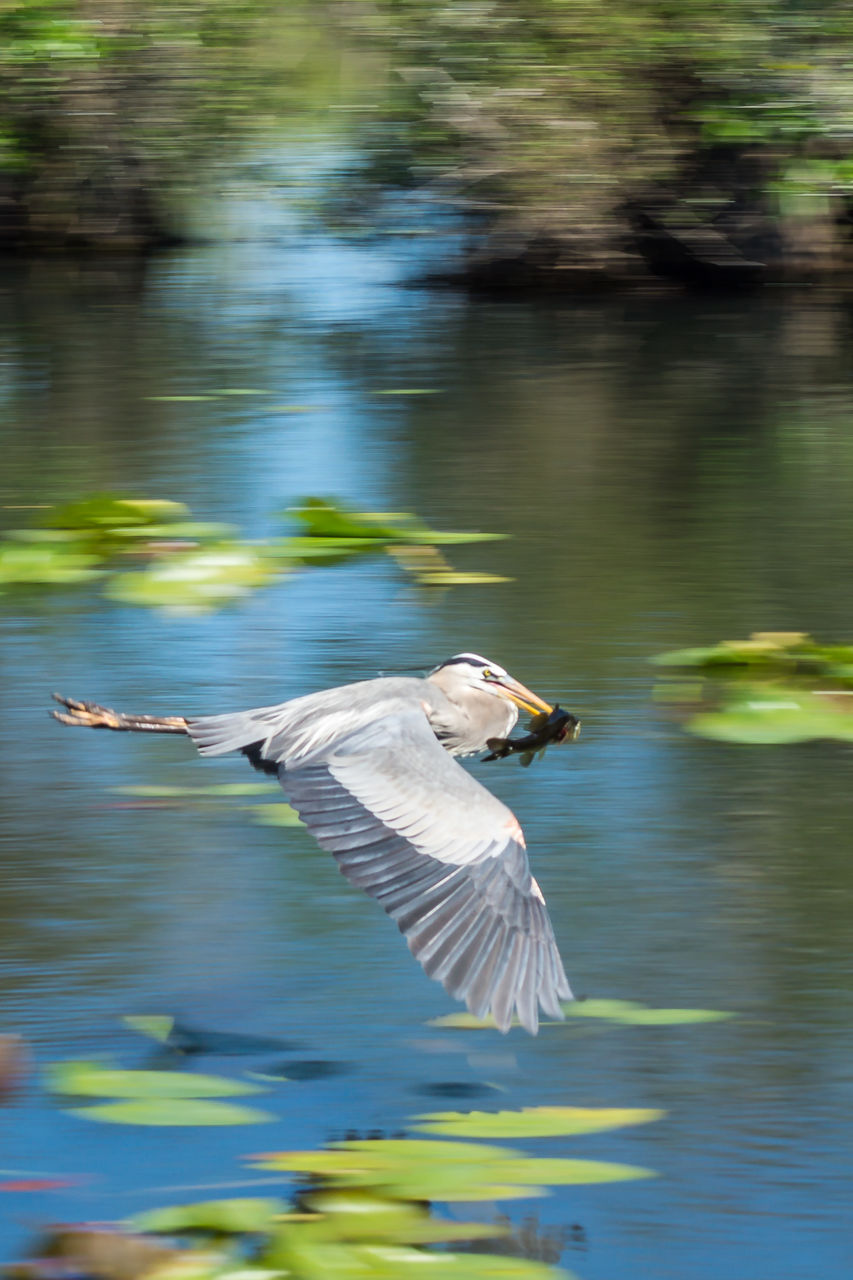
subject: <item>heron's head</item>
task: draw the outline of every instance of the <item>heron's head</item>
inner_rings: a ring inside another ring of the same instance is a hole
[[[456,701],[466,692],[483,692],[509,702],[530,713],[551,712],[551,706],[514,678],[502,667],[477,654],[462,653],[447,660],[430,672],[428,678],[433,681],[450,697]]]

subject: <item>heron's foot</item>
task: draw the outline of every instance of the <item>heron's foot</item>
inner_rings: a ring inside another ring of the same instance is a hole
[[[121,729],[123,717],[113,710],[92,702],[80,701],[54,693],[52,698],[67,709],[68,714],[57,711],[51,712],[52,716],[60,722],[68,725],[100,728]]]
[[[52,698],[66,708],[66,712],[52,711],[51,715],[63,724],[78,727],[102,728],[119,731],[142,731],[185,734],[187,730],[186,720],[182,717],[164,717],[148,715],[127,715],[93,702],[75,700],[55,693]]]

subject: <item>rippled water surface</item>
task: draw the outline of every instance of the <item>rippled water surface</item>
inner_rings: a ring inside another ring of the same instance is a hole
[[[420,592],[386,556],[296,574],[213,617],[173,617],[107,602],[96,588],[20,591],[0,599],[0,848],[0,1031],[25,1034],[38,1062],[88,1054],[137,1065],[148,1050],[118,1021],[123,1013],[171,1012],[199,1025],[296,1039],[299,1058],[347,1063],[350,1074],[293,1082],[273,1098],[281,1119],[259,1130],[114,1130],[61,1114],[33,1084],[2,1112],[4,1174],[84,1174],[72,1189],[6,1196],[2,1253],[12,1255],[39,1219],[109,1219],[171,1197],[164,1189],[246,1178],[243,1153],[317,1143],[346,1130],[398,1130],[414,1112],[458,1104],[439,1095],[454,1083],[498,1085],[489,1107],[565,1103],[666,1108],[658,1125],[548,1144],[541,1150],[649,1165],[658,1180],[563,1190],[513,1210],[536,1215],[542,1231],[575,1226],[563,1262],[587,1280],[742,1280],[848,1276],[851,1121],[851,747],[838,743],[755,749],[690,739],[653,702],[651,656],[664,649],[771,629],[805,629],[825,639],[853,639],[850,565],[853,542],[853,316],[837,300],[769,291],[757,299],[478,300],[400,284],[408,255],[376,247],[265,239],[177,250],[136,269],[120,264],[6,266],[0,297],[0,497],[7,526],[25,519],[15,508],[107,489],[187,501],[198,518],[234,521],[254,537],[271,533],[279,511],[306,493],[334,494],[368,510],[417,511],[436,527],[506,531],[512,540],[449,549],[456,566],[511,575],[513,583]],[[115,788],[247,781],[242,760],[199,761],[184,741],[63,732],[45,713],[52,688],[132,710],[194,713],[268,704],[309,690],[435,661],[465,648],[485,653],[583,717],[582,740],[522,771],[516,761],[471,767],[518,812],[573,983],[581,994],[736,1011],[730,1023],[663,1028],[577,1023],[539,1033],[453,1032],[424,1025],[455,1006],[412,960],[392,925],[299,830],[255,827],[241,805],[133,806]],[[222,388],[270,393],[181,402],[150,399]],[[209,1056],[203,1070],[242,1065]]]

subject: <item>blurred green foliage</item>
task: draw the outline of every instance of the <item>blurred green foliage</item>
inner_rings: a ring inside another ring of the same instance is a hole
[[[230,141],[233,152],[272,122],[299,120],[320,101],[326,106],[334,96],[340,68],[325,25],[314,20],[310,6],[296,0],[285,7],[270,0],[5,0],[0,5],[0,246],[59,243],[145,247],[171,238],[180,231],[183,208],[204,188],[206,170]]]
[[[853,108],[848,69],[853,49],[853,12],[846,0],[763,0],[748,6],[737,0],[502,0],[383,0],[316,7],[303,0],[184,0],[3,0],[0,17],[0,242],[151,244],[168,237],[177,225],[176,211],[202,188],[206,164],[268,132],[323,118],[328,136],[358,138],[360,151],[349,173],[338,172],[340,206],[355,207],[358,194],[391,184],[418,185],[436,202],[476,215],[488,241],[504,234],[527,249],[537,243],[544,265],[625,268],[626,238],[638,207],[682,232],[705,227],[742,250],[812,258],[838,255],[853,193]],[[548,246],[554,237],[575,252],[556,257]]]
[[[853,48],[853,11],[844,0],[763,0],[748,6],[737,0],[478,0],[450,5],[438,0],[378,0],[370,6],[351,6],[347,23],[367,44],[381,43],[396,74],[381,127],[373,127],[375,169],[381,180],[414,181],[480,217],[488,237],[507,232],[509,252],[538,238],[542,258],[553,266],[595,265],[596,257],[623,271],[633,212],[644,207],[678,228],[709,227],[748,250],[774,234],[784,242],[788,216],[844,223],[851,190],[853,99],[849,87],[849,65]],[[562,259],[548,245],[547,236],[564,242]],[[573,239],[578,262],[564,250]],[[782,256],[795,245],[777,247]]]
[[[338,562],[363,553],[387,552],[423,587],[507,581],[487,573],[456,573],[434,544],[488,541],[504,535],[435,531],[413,514],[357,513],[328,499],[308,498],[285,514],[304,531],[292,535],[249,542],[228,524],[194,521],[184,504],[163,500],[132,499],[110,494],[95,494],[50,510],[39,526],[8,531],[0,541],[0,587],[66,585],[104,578],[104,594],[117,602],[183,612],[209,612],[235,601],[297,568]]]
[[[686,716],[686,728],[697,735],[728,742],[756,745],[786,744],[824,738],[853,742],[853,644],[820,644],[804,632],[755,633],[748,639],[668,652],[654,659],[658,666],[694,671],[697,679],[661,680],[656,689],[656,699]]]

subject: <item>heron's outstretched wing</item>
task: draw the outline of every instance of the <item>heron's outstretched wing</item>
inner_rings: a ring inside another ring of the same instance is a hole
[[[306,753],[304,733],[271,732],[262,755],[277,760],[281,784],[317,842],[335,856],[345,877],[379,901],[404,934],[412,952],[427,972],[480,1017],[491,1011],[502,1031],[510,1026],[514,1007],[524,1028],[535,1034],[540,1003],[548,1015],[561,1018],[560,1000],[572,998],[542,894],[530,872],[522,832],[512,812],[465,771],[439,744],[420,706],[399,702],[380,716]],[[189,721],[190,732],[202,750],[219,751],[229,739],[223,717]]]

